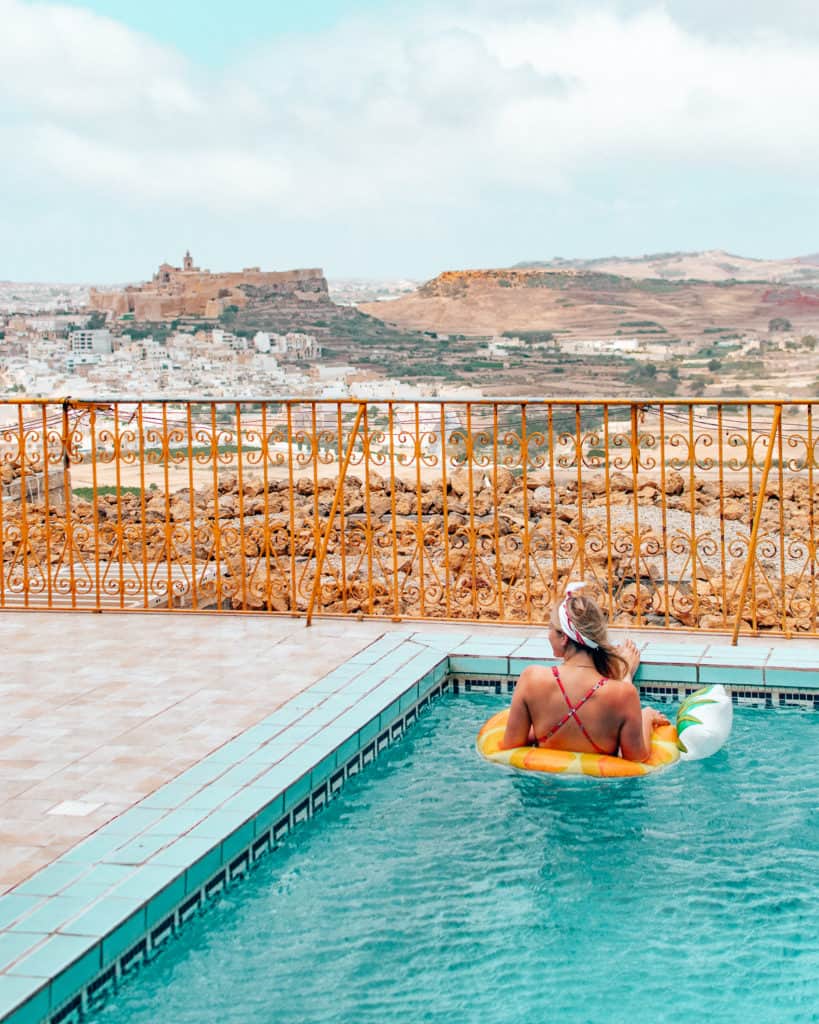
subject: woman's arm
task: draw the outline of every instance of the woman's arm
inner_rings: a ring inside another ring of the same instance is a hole
[[[625,701],[625,711],[626,717],[620,732],[620,752],[624,759],[643,762],[651,756],[651,739],[653,730],[656,725],[668,724],[668,720],[664,714],[649,707],[641,708],[638,691],[633,686]]]
[[[506,728],[501,745],[501,749],[510,749],[527,745],[530,741],[530,731],[532,727],[532,720],[526,698],[529,685],[529,674],[534,670],[528,667],[520,676],[513,695]]]

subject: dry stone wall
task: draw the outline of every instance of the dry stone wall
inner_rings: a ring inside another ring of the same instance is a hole
[[[674,471],[640,479],[636,493],[629,474],[592,475],[581,484],[538,470],[523,478],[505,467],[457,468],[440,479],[413,483],[358,468],[345,482],[341,513],[329,524],[337,483],[335,476],[264,481],[258,476],[222,474],[216,487],[97,496],[94,502],[74,497],[68,511],[51,500],[28,501],[26,507],[6,493],[1,505],[5,587],[29,581],[64,572],[69,564],[95,567],[127,566],[130,575],[160,580],[158,595],[166,594],[163,567],[173,567],[182,582],[167,603],[284,613],[305,612],[313,592],[319,550],[330,529],[315,611],[335,614],[546,622],[554,600],[570,578],[586,577],[609,608],[613,624],[729,629],[739,611],[739,581],[748,558],[753,506],[746,486],[692,478]],[[751,586],[741,616],[745,630],[817,632],[814,547],[815,511],[807,480],[795,477],[767,487]],[[3,485],[13,483],[14,468],[4,465]],[[117,573],[102,571],[108,586],[116,587]]]

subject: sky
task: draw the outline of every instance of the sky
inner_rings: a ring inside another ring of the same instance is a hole
[[[720,248],[747,256],[782,257],[819,252],[819,5],[813,0],[542,0],[232,0],[95,0],[53,3],[36,0],[0,0],[0,280],[118,282],[147,279],[162,260],[178,264],[188,247],[199,264],[215,271],[258,265],[271,270],[321,266],[330,277],[427,278],[450,268],[507,266],[519,261]]]

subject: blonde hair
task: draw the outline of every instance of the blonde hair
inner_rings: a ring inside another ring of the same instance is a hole
[[[628,674],[628,664],[608,641],[606,616],[595,600],[590,596],[576,593],[566,595],[566,606],[573,625],[580,635],[597,644],[597,647],[587,646],[574,640],[566,634],[560,622],[557,605],[553,609],[550,621],[556,630],[567,637],[567,642],[578,650],[584,650],[592,657],[595,668],[602,676],[619,679]]]

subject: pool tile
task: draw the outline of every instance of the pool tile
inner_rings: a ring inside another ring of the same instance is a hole
[[[210,869],[211,864],[214,865],[211,872],[217,870],[221,863],[219,843],[216,839],[208,837],[183,836],[151,859],[151,865],[158,866],[182,868],[186,868],[186,893],[191,891],[188,881],[188,875]]]
[[[799,689],[819,689],[819,673],[816,669],[774,668],[766,666],[764,670],[764,680],[766,685],[773,687],[791,687]]]
[[[50,933],[46,931],[39,932],[33,931],[0,931],[0,970],[4,969],[10,962],[17,959],[37,945],[47,939]]]
[[[401,704],[400,699],[395,701],[386,707],[379,717],[379,730],[382,730],[392,724],[396,719],[400,717],[401,711]]]
[[[195,784],[178,784],[176,780],[161,787],[142,801],[140,806],[148,808],[173,809],[183,803],[197,792],[200,786]]]
[[[525,640],[514,650],[514,656],[521,658],[547,658],[554,661],[554,654],[550,642],[544,637],[543,639],[535,638]]]
[[[188,809],[201,810],[206,812],[214,809],[239,792],[242,787],[234,785],[226,785],[219,782],[215,782],[206,786],[182,805],[180,805],[180,810]]]
[[[311,789],[311,784],[310,773],[309,772],[287,787],[284,793],[284,804],[285,810],[290,810],[304,799],[309,793]]]
[[[254,837],[254,822],[251,820],[244,823],[225,837],[222,843],[222,857],[223,863],[229,864],[237,855],[250,846]]]
[[[770,652],[768,648],[734,647],[730,645],[711,644],[702,658],[702,664],[719,665],[726,667],[753,667],[765,665]]]
[[[358,699],[367,694],[378,686],[383,680],[381,677],[375,678],[368,676],[362,676],[353,680],[345,687],[344,694],[349,700],[351,705]]]
[[[355,733],[339,745],[336,750],[336,764],[343,764],[351,757],[355,754],[360,747],[360,741],[357,733]]]
[[[346,664],[341,666],[328,675],[314,683],[310,687],[310,692],[324,695],[336,693],[358,674],[361,666]]]
[[[185,872],[185,879],[186,895],[193,893],[218,871],[222,865],[221,843],[201,853]],[[194,841],[184,839],[179,841],[180,844],[188,844],[190,851],[195,850]],[[180,855],[189,856],[187,851],[179,850]]]
[[[71,896],[59,895],[46,898],[44,902],[19,919],[9,930],[14,931],[21,931],[50,933],[57,931],[60,926],[72,917],[81,912],[87,904],[87,894],[72,894]]]
[[[641,665],[648,664],[660,664],[695,665],[700,663],[703,657],[702,653],[687,651],[682,647],[676,647],[672,649],[658,648],[648,644],[641,653]]]
[[[304,709],[296,707],[287,703],[268,716],[263,720],[263,724],[276,726],[283,728],[299,720],[304,714]]]
[[[108,964],[138,940],[146,930],[145,906],[139,899],[105,898],[60,929],[61,934],[81,935],[95,937],[102,940],[102,965]]]
[[[173,810],[167,813],[145,832],[145,836],[179,836],[193,828],[205,815],[207,811],[200,808],[185,806]]]
[[[292,733],[294,729],[301,729],[306,735],[310,730],[315,731],[322,726],[332,721],[351,706],[355,698],[355,694],[344,689],[342,696],[335,696],[307,712],[298,726],[287,729],[286,734]]]
[[[771,651],[766,662],[766,668],[775,667],[800,668],[819,670],[819,655],[811,656],[806,650],[783,650],[779,648]]]
[[[366,723],[372,720],[376,720],[390,701],[390,695],[385,691],[379,689],[361,698],[354,706],[355,713],[359,716],[359,720]],[[346,724],[346,716],[339,719],[339,724]],[[393,699],[398,699],[399,694],[395,694]]]
[[[159,808],[148,808],[141,805],[132,808],[110,822],[97,831],[95,835],[135,836],[156,822],[164,812]]]
[[[119,849],[112,851],[104,857],[104,863],[138,865],[146,862],[169,842],[169,837],[164,835],[144,835],[122,845]]]
[[[55,935],[43,947],[32,955],[33,958],[45,950],[51,942],[61,939],[75,939],[88,945],[87,952],[78,957],[63,970],[54,976],[50,988],[52,1009],[58,1007],[75,995],[77,991],[94,979],[101,969],[102,963],[102,955],[101,944],[92,939],[63,935]]]
[[[679,682],[698,683],[698,667],[694,664],[689,665],[677,664],[678,665],[641,662],[634,676],[634,680],[637,685],[641,683],[664,682],[672,683]]]
[[[197,764],[188,769],[178,776],[176,781],[183,785],[195,784],[199,786],[203,786],[212,782],[224,771],[224,765],[205,758]]]
[[[314,788],[330,776],[336,767],[336,756],[335,751],[323,758],[315,765],[311,771],[311,789]]]
[[[26,913],[42,901],[42,896],[29,893],[23,894],[16,891],[0,896],[0,928],[6,928],[14,922],[17,918]]]
[[[220,780],[220,784],[234,786],[238,789],[250,783],[263,771],[263,767],[255,763],[251,763],[243,762],[228,770]]]
[[[254,826],[256,836],[260,835],[270,828],[282,815],[284,811],[284,795],[281,794],[263,805],[255,816]]]
[[[87,865],[93,864],[102,860],[122,843],[122,836],[114,835],[101,835],[95,834],[80,843],[62,855],[61,860],[68,862],[75,862]]]
[[[270,791],[266,788],[249,785],[241,790],[229,800],[215,813],[232,814],[244,814],[246,817],[257,813],[261,807],[265,806],[271,797]]]
[[[49,987],[40,979],[14,976],[7,974],[0,974],[0,1018],[6,1024],[38,1024],[47,1015],[49,1008]]]
[[[488,641],[469,639],[457,647],[451,648],[449,657],[458,656],[487,657],[491,658],[498,657],[508,657],[517,651],[521,645],[520,641],[514,641],[507,638],[502,640]]]
[[[419,685],[413,685],[400,699],[400,711],[402,714],[417,702],[419,698]]]
[[[294,779],[292,770],[287,766],[276,764],[256,780],[251,788],[254,790],[267,790],[270,794],[282,792]]]
[[[146,905],[145,914],[146,931],[153,928],[157,923],[164,920],[183,901],[185,894],[185,875],[183,871],[174,880],[159,891],[155,896],[150,899]],[[164,870],[178,870],[175,868],[165,868]]]
[[[218,810],[209,815],[186,836],[181,839],[189,838],[198,841],[208,840],[212,842],[220,841],[236,829],[244,824],[252,812],[241,810]]]
[[[505,657],[472,657],[461,655],[450,655],[449,662],[450,672],[454,674],[509,675],[509,659]]]
[[[15,894],[54,895],[81,876],[87,869],[83,864],[59,860],[37,871],[33,876],[15,888]]]
[[[141,867],[130,877],[118,885],[110,894],[112,898],[126,900],[135,899],[147,904],[148,910],[147,928],[160,919],[184,897],[184,872],[179,866],[163,866],[150,863]]]
[[[294,779],[303,775],[311,770],[318,759],[321,751],[328,752],[332,748],[328,737],[317,739],[313,744],[303,746],[289,754],[279,763],[282,768],[290,770]]]
[[[133,865],[117,864],[105,864],[101,863],[93,866],[87,873],[68,886],[60,894],[90,903],[131,875],[135,869]]]
[[[533,666],[547,666],[559,663],[553,657],[548,660],[533,657],[527,658],[514,657],[509,659],[509,675],[516,678],[527,668]]]
[[[721,683],[739,685],[763,685],[763,669],[744,666],[734,666],[726,667],[721,665],[701,664],[699,668],[699,682],[704,685]]]
[[[467,633],[451,633],[447,632],[437,633],[429,633],[420,632],[411,634],[414,642],[434,649],[448,653],[462,644],[468,639],[471,634]]]
[[[375,717],[364,724],[359,731],[359,737],[361,748],[377,736],[380,729],[380,721],[379,717]]]
[[[101,951],[99,944],[93,939],[82,936],[55,934],[50,936],[44,944],[7,970],[7,975],[46,979],[52,977],[81,960],[86,961],[77,973],[89,981],[100,967]],[[74,988],[78,988],[84,982],[80,979]],[[51,1005],[58,1005],[59,1000],[53,1000]],[[66,988],[63,981],[61,989]]]

